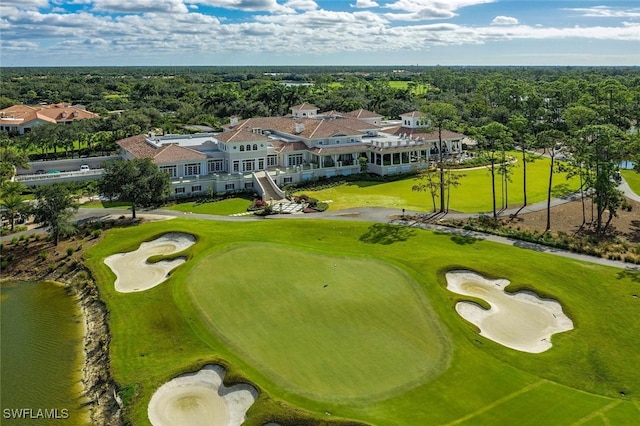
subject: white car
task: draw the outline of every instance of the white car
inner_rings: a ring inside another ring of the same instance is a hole
[[[81,165],[80,167],[80,171],[82,172],[86,172],[90,170],[90,167],[87,165]]]

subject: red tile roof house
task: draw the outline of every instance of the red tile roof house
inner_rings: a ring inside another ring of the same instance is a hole
[[[33,128],[39,125],[47,123],[62,124],[67,124],[77,120],[89,118],[99,118],[97,114],[90,112],[79,106],[73,106],[63,103],[58,104],[39,106],[16,105],[0,110],[0,131],[6,131],[9,133],[21,135],[28,132]]]
[[[366,158],[369,172],[382,175],[410,172],[427,166],[437,152],[438,132],[424,131],[425,120],[417,112],[411,113],[412,119],[401,115],[402,123],[384,123],[381,116],[366,110],[359,110],[348,113],[318,113],[318,108],[308,103],[291,107],[292,114],[284,117],[261,117],[241,120],[234,116],[221,133],[202,133],[190,135],[139,135],[118,141],[122,156],[127,159],[150,158],[172,178],[172,193],[177,197],[208,192],[219,193],[248,189],[256,191],[265,199],[283,197],[282,186],[316,178],[355,174],[361,171],[360,158]],[[449,155],[462,153],[464,135],[447,131],[443,133],[444,152]]]

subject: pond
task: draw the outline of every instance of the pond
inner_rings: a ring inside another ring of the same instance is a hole
[[[62,286],[43,282],[2,282],[0,297],[1,344],[0,349],[0,371],[2,382],[2,425],[41,424],[71,425],[88,424],[88,409],[81,406],[83,402],[81,381],[83,358],[82,350],[84,323],[77,303]]]

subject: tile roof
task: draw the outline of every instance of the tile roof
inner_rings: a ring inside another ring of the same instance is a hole
[[[207,158],[207,155],[192,149],[174,144],[169,144],[159,147],[155,146],[148,142],[146,134],[143,134],[123,139],[116,142],[121,147],[132,154],[136,158],[152,158],[155,163],[166,163],[180,161],[201,160]]]
[[[401,114],[400,117],[423,117],[423,114],[419,111],[411,111],[413,112],[409,112]]]
[[[78,107],[67,104],[56,104],[54,105],[34,106],[20,105],[16,105],[0,110],[0,120],[18,125],[22,125],[38,119],[52,123],[64,121],[70,121],[88,118],[95,118],[100,117],[96,114]]]
[[[383,116],[374,112],[367,110],[363,109],[359,109],[346,113],[346,116],[358,119],[373,118],[382,118]]]
[[[304,104],[297,105],[290,108],[291,109],[295,111],[296,110],[305,110],[318,109],[315,105],[306,103],[302,103]]]
[[[215,138],[220,141],[229,143],[230,142],[244,142],[263,141],[268,139],[268,136],[264,135],[260,133],[256,133],[251,130],[246,126],[241,125],[239,126],[234,126],[234,129],[215,135]]]
[[[398,136],[405,134],[411,136],[415,139],[420,138],[424,139],[427,141],[439,141],[438,131],[436,130],[426,132],[421,128],[412,128],[400,126],[390,128],[384,128],[384,133],[393,135]],[[443,129],[442,132],[442,136],[443,140],[454,139],[461,139],[465,137],[463,134]]]
[[[116,141],[116,142],[120,147],[129,152],[136,158],[152,158],[155,154],[157,152],[158,148],[154,146],[147,142],[147,135],[145,134],[130,137]]]

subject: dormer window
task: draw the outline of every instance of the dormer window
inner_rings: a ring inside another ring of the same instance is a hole
[[[240,151],[245,151],[245,149],[244,145],[240,145]]]
[[[255,151],[258,150],[257,144],[254,144],[253,147],[254,152]]]

